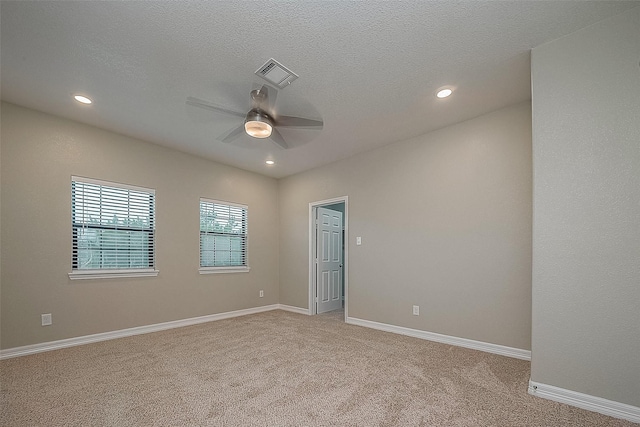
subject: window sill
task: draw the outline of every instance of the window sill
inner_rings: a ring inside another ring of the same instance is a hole
[[[158,270],[148,269],[118,269],[110,270],[103,269],[99,270],[75,270],[67,274],[71,280],[98,279],[129,278],[144,277],[156,277],[159,272]]]
[[[230,273],[245,273],[250,271],[250,267],[243,267],[240,266],[236,267],[203,267],[199,268],[199,274],[209,274]]]

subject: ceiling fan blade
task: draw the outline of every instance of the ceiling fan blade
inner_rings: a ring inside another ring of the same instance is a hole
[[[278,130],[274,128],[273,127],[272,132],[270,137],[273,142],[279,146],[284,149],[288,149],[288,146],[281,134],[277,131]]]
[[[217,112],[225,113],[228,114],[244,118],[246,117],[246,113],[239,112],[222,107],[216,105],[207,101],[203,100],[193,97],[187,97],[186,104],[206,109]]]
[[[288,116],[278,116],[275,125],[279,127],[323,127],[323,120],[316,120],[308,119],[300,117]]]
[[[218,137],[219,140],[225,143],[229,143],[236,139],[237,138],[242,134],[246,132],[244,127],[244,123],[240,124],[240,125],[229,132]]]

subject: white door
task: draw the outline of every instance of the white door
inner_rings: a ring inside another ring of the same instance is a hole
[[[343,251],[342,232],[342,212],[319,207],[317,211],[317,226],[316,263],[317,267],[316,281],[317,313],[322,313],[342,308],[342,270],[343,264],[342,255]]]

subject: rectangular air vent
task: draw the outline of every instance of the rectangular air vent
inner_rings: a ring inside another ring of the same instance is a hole
[[[272,58],[270,59],[254,73],[255,74],[281,89],[283,89],[296,79],[299,77],[290,70]]]

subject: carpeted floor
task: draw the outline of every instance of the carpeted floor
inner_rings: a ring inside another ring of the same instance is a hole
[[[310,317],[277,310],[263,313],[0,361],[1,399],[0,426],[446,426],[630,426],[634,424],[528,395],[529,362],[344,324],[340,312]]]

